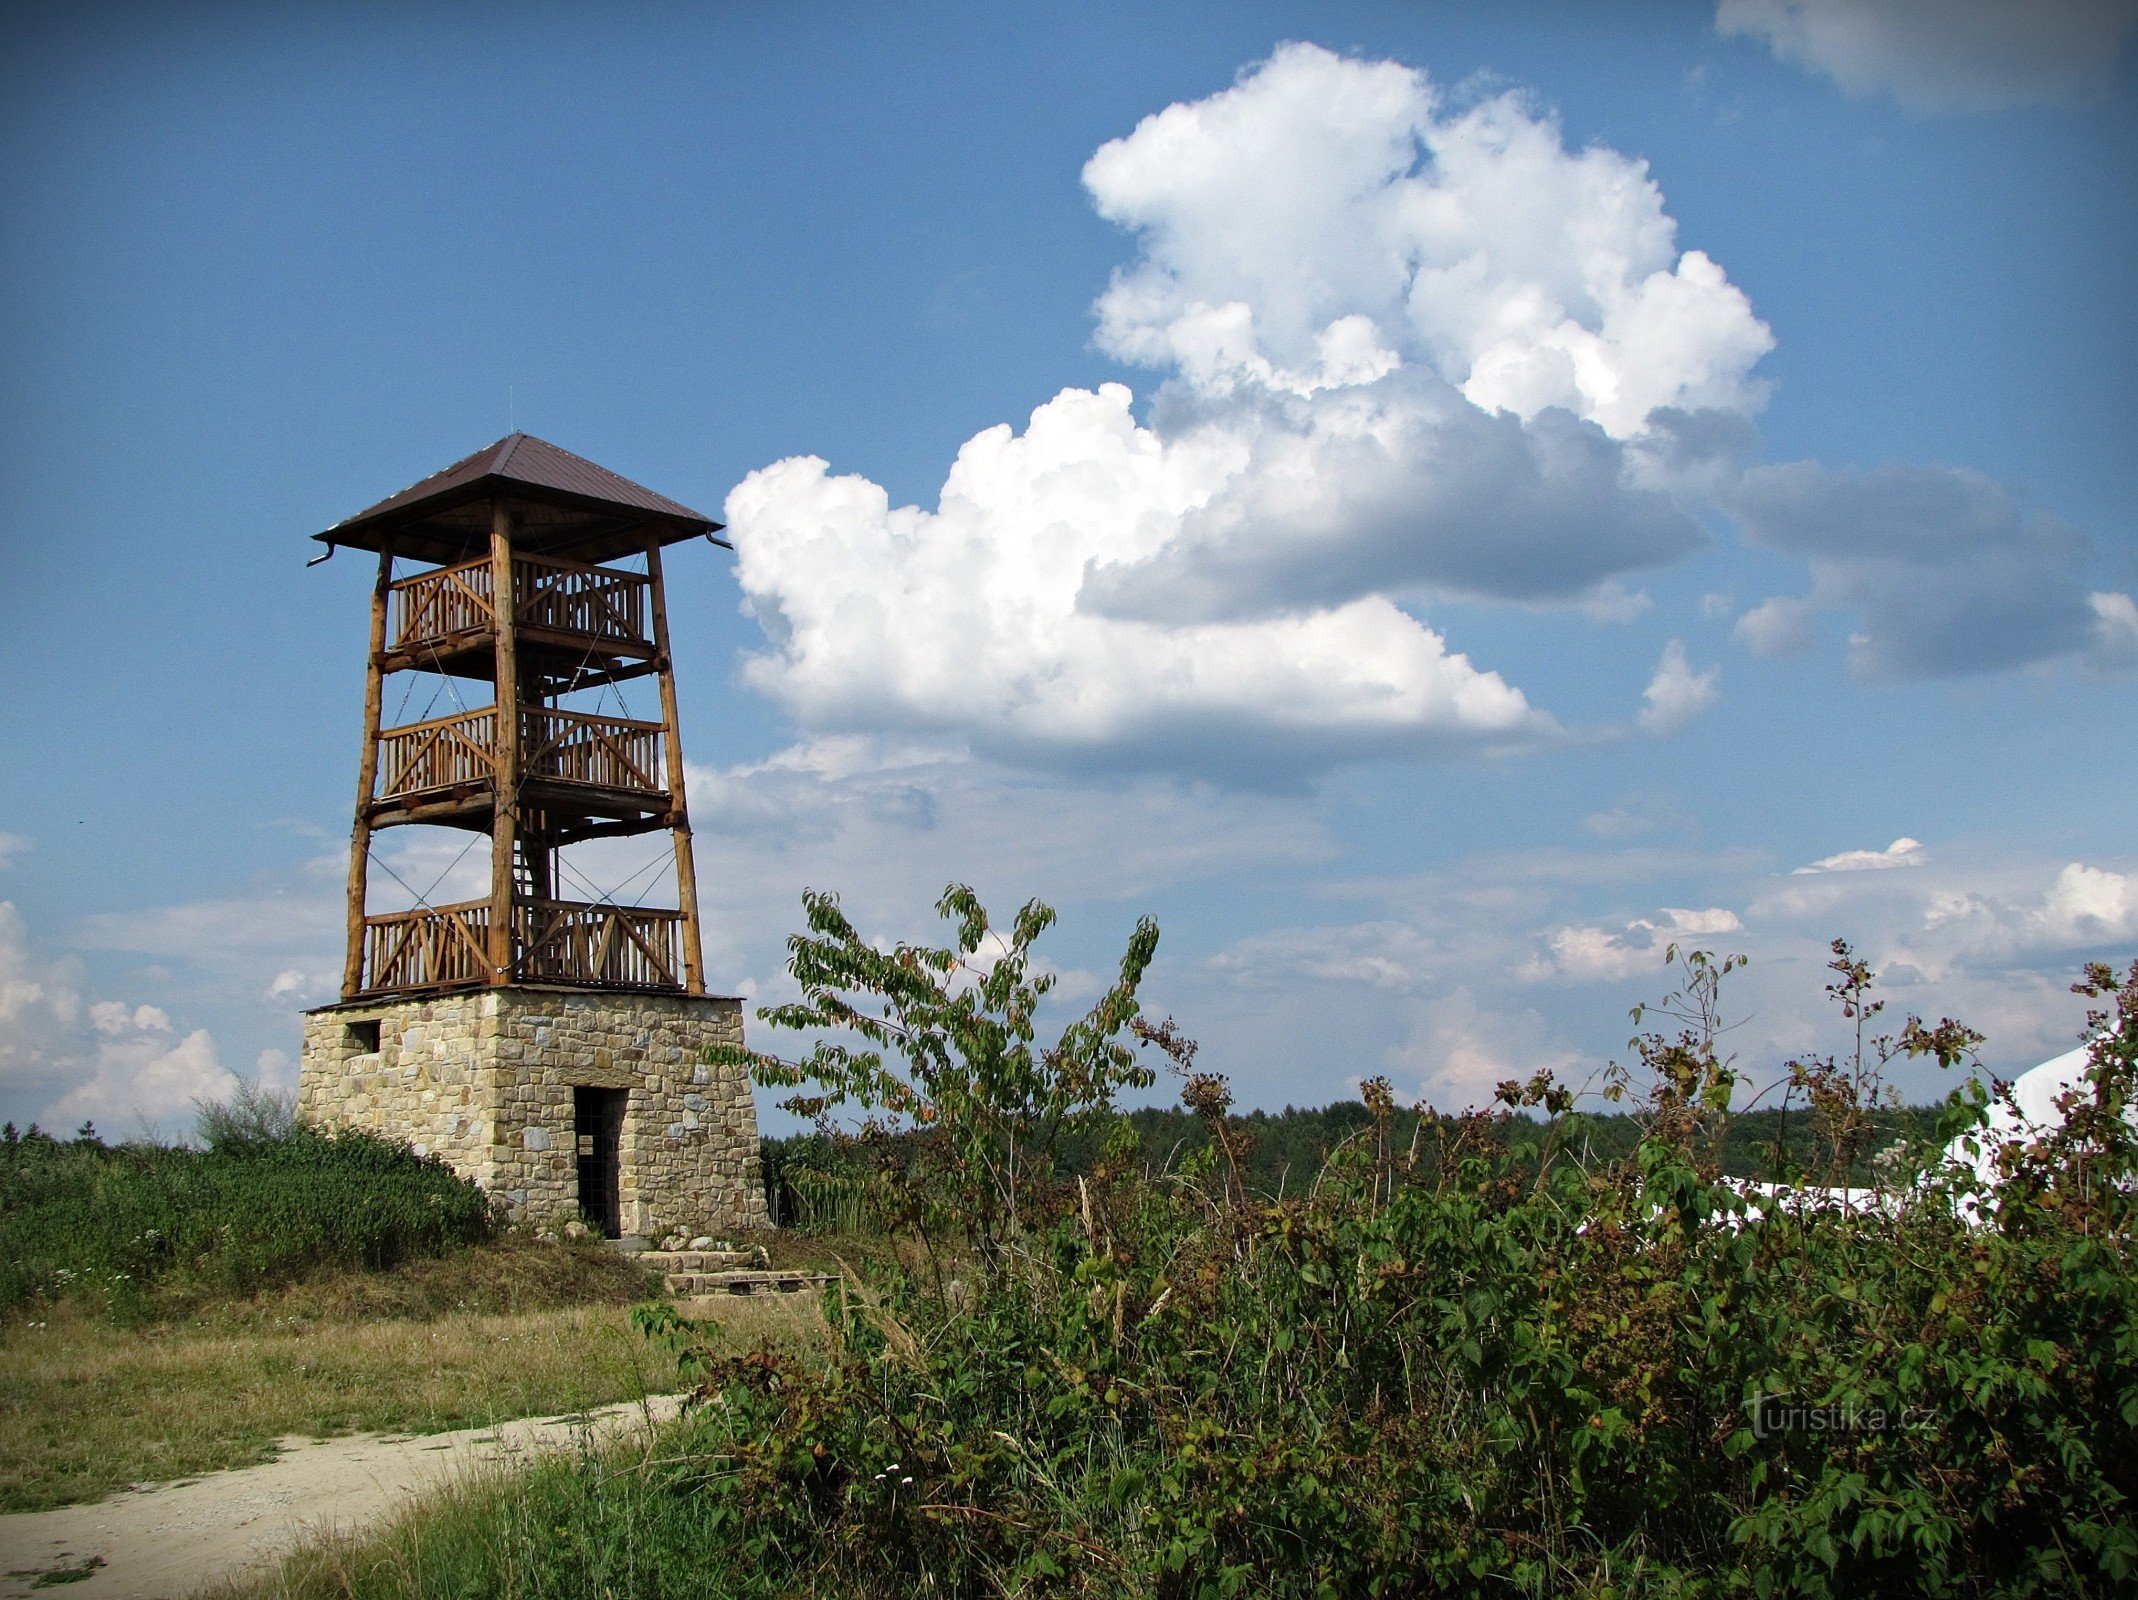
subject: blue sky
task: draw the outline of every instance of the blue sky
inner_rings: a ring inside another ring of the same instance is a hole
[[[739,552],[682,554],[669,567],[714,983],[769,999],[803,885],[837,888],[869,929],[920,936],[944,881],[1060,905],[1065,996],[1089,992],[1143,910],[1166,930],[1151,990],[1253,1104],[1326,1101],[1373,1072],[1446,1107],[1542,1064],[1584,1082],[1624,1048],[1626,1007],[1659,991],[1672,939],[1751,953],[1732,1039],[1755,1078],[1836,1037],[1817,994],[1826,939],[1849,936],[1890,976],[1894,1009],[1970,1019],[2006,1073],[2065,1047],[2083,1013],[2064,988],[2079,961],[2138,951],[2138,856],[2131,843],[2138,413],[2138,144],[2126,0],[1731,0],[1715,5],[674,6],[57,8],[13,15],[2,96],[0,662],[0,1115],[169,1131],[240,1073],[290,1081],[300,1008],[332,998],[361,682],[363,563],[305,569],[309,534],[519,425],[733,523]],[[480,868],[406,829],[381,854],[415,883]],[[621,848],[586,864],[619,882],[639,863]]]

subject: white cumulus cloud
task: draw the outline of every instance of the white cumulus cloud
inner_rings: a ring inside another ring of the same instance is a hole
[[[994,747],[1033,751],[1128,750],[1150,762],[1247,769],[1277,751],[1398,749],[1434,737],[1515,741],[1548,736],[1553,725],[1498,676],[1478,669],[1384,596],[1297,616],[1183,626],[1090,614],[1075,603],[1086,561],[1147,531],[1193,466],[1132,421],[1127,390],[1110,384],[1097,393],[1069,390],[1036,411],[1024,436],[991,429],[963,447],[936,512],[891,507],[882,489],[860,477],[833,477],[817,458],[793,458],[754,473],[727,498],[742,583],[775,646],[749,663],[746,676],[811,726],[965,732]]]
[[[1621,981],[1637,977],[1654,977],[1662,972],[1667,951],[1673,945],[1684,946],[1689,940],[1742,930],[1740,917],[1726,908],[1664,908],[1655,919],[1637,918],[1620,930],[1594,926],[1568,926],[1553,931],[1547,939],[1548,954],[1534,957],[1519,969],[1519,977],[1531,982],[1558,979],[1576,982]]]
[[[1840,852],[1794,869],[1794,875],[1872,870],[1922,865],[1927,858],[1920,842],[1903,836],[1882,850],[1857,849]]]
[[[90,997],[87,975],[75,959],[45,955],[34,943],[15,905],[0,900],[0,1097],[10,1121],[36,1120],[62,1135],[93,1119],[107,1135],[125,1136],[151,1127],[174,1132],[191,1123],[196,1101],[226,1097],[238,1082],[219,1062],[211,1035],[197,1028],[174,1042],[172,1021],[159,1007]]]
[[[1981,110],[2089,95],[2106,88],[2111,67],[2138,19],[2135,0],[1719,0],[1716,22],[1721,33],[1759,39],[1781,59],[1823,73],[1853,95],[1887,93],[1916,110]]]
[[[1497,1084],[1511,1078],[1526,1079],[1538,1071],[1549,1071],[1564,1080],[1574,1076],[1582,1064],[1581,1054],[1555,1035],[1549,1023],[1535,1011],[1518,1007],[1496,1008],[1481,1002],[1469,987],[1458,987],[1428,1006],[1421,1024],[1394,1054],[1394,1067],[1403,1079],[1416,1083],[1416,1102],[1445,1110],[1487,1105]]]
[[[1536,743],[1557,730],[1515,687],[1455,649],[1401,602],[1452,593],[1626,608],[1619,574],[1673,560],[1704,538],[1682,490],[1688,466],[1743,441],[1713,417],[1744,417],[1762,398],[1752,368],[1773,342],[1740,291],[1699,251],[1683,251],[1645,164],[1603,147],[1569,152],[1554,121],[1514,94],[1453,106],[1421,71],[1287,44],[1221,94],[1161,111],[1093,155],[1084,177],[1099,212],[1134,233],[1139,252],[1098,301],[1098,341],[1109,353],[1167,374],[1147,420],[1125,387],[1064,391],[1034,412],[1024,433],[993,427],[963,447],[934,509],[894,506],[877,485],[801,457],[753,473],[726,504],[747,601],[772,641],[748,677],[816,731],[871,727],[963,735],[989,750],[1248,775],[1383,753]]]
[[[1681,642],[1673,639],[1666,647],[1655,674],[1643,692],[1644,705],[1637,720],[1645,731],[1659,736],[1679,731],[1719,701],[1719,666],[1696,672],[1690,665]]]
[[[1746,610],[1733,624],[1732,635],[1756,654],[1771,657],[1791,654],[1806,648],[1811,642],[1811,624],[1813,609],[1805,600],[1775,595]]]
[[[1554,406],[1630,438],[1656,409],[1749,408],[1760,395],[1748,372],[1773,341],[1719,267],[1699,251],[1679,253],[1661,194],[1641,162],[1601,146],[1569,153],[1555,124],[1516,93],[1453,108],[1424,74],[1396,63],[1350,61],[1310,45],[1286,45],[1227,92],[1157,113],[1092,157],[1084,178],[1102,215],[1138,232],[1144,252],[1099,301],[1101,344],[1128,361],[1173,369],[1205,392],[1250,385],[1307,394],[1371,382],[1404,365],[1427,365],[1480,408],[1531,418]]]
[[[156,1033],[105,1040],[86,1063],[87,1073],[45,1110],[44,1121],[53,1131],[64,1132],[91,1121],[107,1139],[146,1131],[164,1136],[189,1130],[200,1104],[225,1099],[239,1087],[238,1078],[221,1064],[209,1032],[199,1028],[174,1044]]]
[[[2138,935],[2138,878],[2078,863],[2066,864],[2046,894],[2037,919],[2042,936],[2054,943],[2072,947]]]
[[[2070,861],[2054,871],[2038,860],[2017,862],[1987,857],[1932,861],[1913,841],[1901,840],[1890,852],[1846,852],[1841,871],[1802,869],[1774,880],[1757,898],[1751,911],[1765,925],[1786,924],[1844,932],[1869,925],[1882,929],[1883,950],[1873,943],[1874,965],[1905,968],[1935,980],[1966,972],[1979,979],[1999,972],[2068,973],[2081,958],[2101,951],[2120,961],[2116,947],[2138,936],[2138,875],[2106,866]],[[1859,870],[1884,865],[1920,866],[1927,870],[1904,873]]]
[[[2120,673],[2138,669],[2138,604],[2129,593],[2095,592],[2087,598],[2094,615],[2091,643],[2086,657],[2088,665],[2101,672]]]

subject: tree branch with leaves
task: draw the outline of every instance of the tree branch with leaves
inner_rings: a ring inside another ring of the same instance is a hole
[[[995,1267],[1049,1188],[1056,1150],[1067,1131],[1111,1112],[1116,1094],[1154,1081],[1129,1039],[1140,1012],[1138,990],[1160,938],[1155,921],[1139,919],[1109,990],[1046,1044],[1040,1043],[1040,1010],[1058,980],[1037,962],[1032,949],[1057,914],[1034,898],[999,932],[970,886],[951,884],[935,906],[956,931],[947,947],[900,943],[884,948],[861,937],[833,893],[804,892],[807,931],[790,937],[788,969],[803,993],[800,1001],[759,1009],[759,1019],[779,1029],[822,1035],[801,1059],[723,1046],[710,1054],[716,1064],[742,1066],[763,1086],[798,1090],[781,1105],[829,1126],[838,1111],[929,1131],[919,1157],[933,1169],[924,1175],[953,1210],[984,1262]]]

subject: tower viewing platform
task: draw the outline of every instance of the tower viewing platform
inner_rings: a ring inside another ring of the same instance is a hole
[[[351,861],[344,1000],[526,982],[703,994],[701,947],[660,555],[663,546],[719,532],[713,520],[538,439],[516,433],[325,531],[320,542],[377,553],[362,762]],[[492,890],[486,899],[369,914],[370,837],[381,828],[436,825],[491,837]],[[667,909],[574,900],[559,894],[559,852],[575,844],[666,829],[674,842],[677,906]],[[382,726],[383,682],[398,673],[492,685],[491,703]],[[570,706],[562,701],[648,675],[659,679],[659,720]],[[397,559],[429,563],[397,577]],[[638,558],[644,571],[612,564]]]

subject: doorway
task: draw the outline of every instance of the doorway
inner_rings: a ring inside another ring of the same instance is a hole
[[[628,1090],[575,1087],[573,1093],[580,1212],[606,1239],[621,1237],[620,1194],[620,1141]]]

